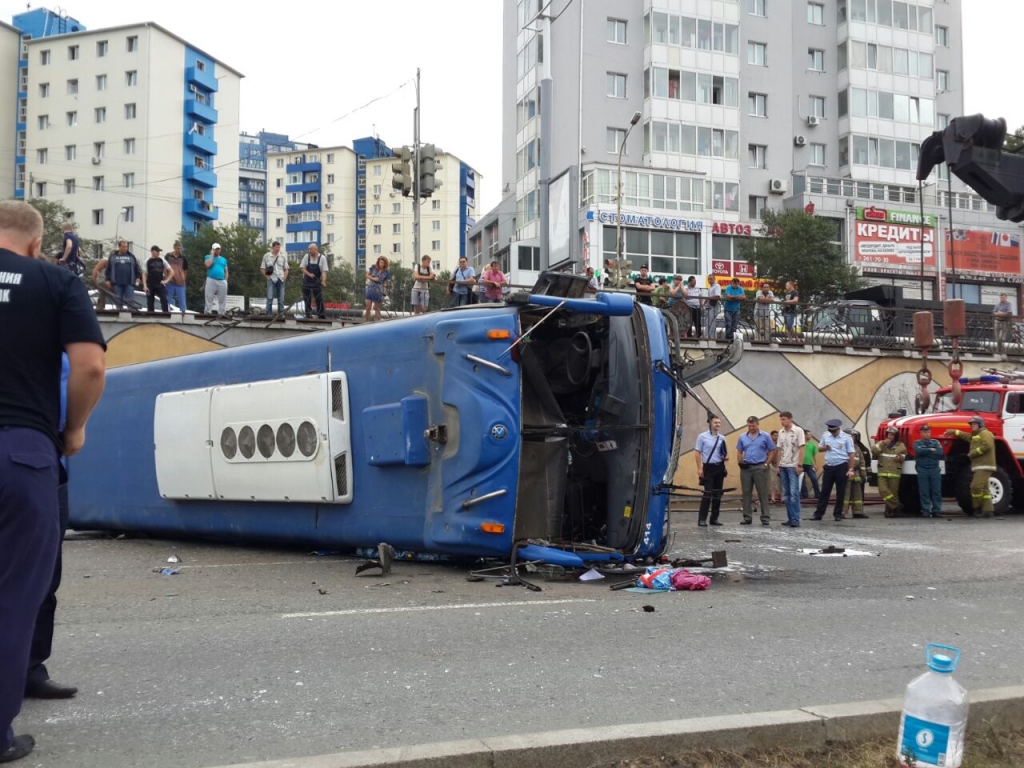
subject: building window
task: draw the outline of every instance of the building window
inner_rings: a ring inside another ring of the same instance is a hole
[[[948,126],[951,120],[950,115],[941,113],[937,115],[937,130],[945,130]]]
[[[36,182],[34,186],[35,190],[35,197],[45,197],[47,192],[47,186],[46,182]]]
[[[70,111],[66,113],[66,120],[67,126],[72,127],[77,126],[77,111]]]
[[[326,156],[326,161],[329,165],[334,163],[334,154],[329,152]]]
[[[809,2],[807,8],[807,21],[812,24],[819,25],[824,25],[824,5],[813,2]]]
[[[938,92],[945,92],[949,90],[949,72],[945,70],[936,70],[936,88]]]
[[[432,220],[431,227],[432,231],[441,231],[441,220]]]
[[[376,255],[381,255],[382,251],[382,246],[379,244],[374,244],[373,247],[373,254]]]
[[[540,251],[539,247],[523,246],[518,246],[518,266],[519,270],[539,271],[540,267]]]
[[[766,110],[767,100],[767,95],[758,93],[748,93],[748,114],[753,116],[766,117],[767,109]]]
[[[748,163],[750,168],[763,169],[767,167],[766,162],[767,146],[763,145],[756,145],[752,144],[748,146]]]
[[[766,55],[767,46],[765,43],[753,42],[748,42],[748,64],[755,66],[767,66]]]
[[[92,209],[92,221],[93,225],[98,226],[102,226],[104,223],[104,209]]]
[[[133,138],[125,138],[123,144],[123,153],[127,155],[135,154],[136,148],[136,140]]]
[[[64,182],[64,193],[67,195],[71,195],[75,193],[76,189],[76,183],[75,179],[65,179]]]
[[[37,119],[38,130],[46,130],[49,126],[49,120],[48,115],[39,115]]]
[[[48,161],[48,149],[45,148],[37,150],[37,164],[46,164]]]
[[[948,37],[949,39],[949,32],[948,27],[942,26],[935,26],[934,30],[935,40],[935,45],[943,47],[949,47]]]
[[[124,105],[124,116],[126,120],[136,119],[137,114],[137,109],[135,103],[129,103]]]
[[[49,96],[50,88],[49,83],[41,83],[39,86],[39,94],[40,98],[48,98]]]
[[[77,95],[79,90],[79,83],[78,79],[69,79],[67,82],[67,91],[68,95]]]
[[[135,173],[123,173],[123,182],[122,186],[127,189],[134,188],[135,184]]]
[[[441,250],[441,240],[432,240],[431,247],[432,251],[437,252]]]
[[[441,202],[442,201],[434,199],[436,200],[431,200],[431,209],[436,211],[441,209]]]
[[[283,158],[278,158],[276,161],[276,168],[280,169],[285,167],[285,163]]]
[[[761,196],[749,196],[748,201],[749,209],[748,213],[750,219],[760,220],[762,212],[767,208],[767,197]]]
[[[99,107],[94,109],[95,119],[95,123],[102,123],[106,121],[106,111],[105,107]]]
[[[50,50],[41,50],[40,53],[40,64],[44,66],[50,64],[51,58],[51,54]]]
[[[326,183],[330,185],[335,183],[335,179],[334,174],[327,174],[326,177]]]
[[[393,243],[392,249],[392,253],[396,254],[400,254],[401,252],[401,243]]]
[[[96,46],[96,56],[99,58],[105,57],[107,54],[109,49],[109,45],[108,41],[105,40],[101,41],[97,41]]]
[[[373,168],[373,175],[379,178],[382,174],[382,166],[376,164]]]
[[[613,154],[617,154],[625,139],[626,130],[613,128],[606,128],[606,152]]]
[[[134,206],[127,206],[122,209],[123,218],[125,222],[134,222]]]
[[[18,123],[25,123],[27,120],[27,100],[24,98],[19,98],[18,103]]]
[[[374,224],[372,228],[372,231],[374,235],[381,235],[382,233],[382,225],[378,224]]]
[[[74,61],[79,59],[79,45],[68,46],[68,61]]]
[[[139,43],[138,36],[128,36],[126,39],[126,49],[129,53],[138,51]]]
[[[810,96],[808,103],[808,115],[820,118],[825,118],[825,98],[818,96]]]
[[[392,206],[392,210],[393,214],[397,214],[401,213],[401,203],[393,203]]]
[[[76,160],[77,152],[77,145],[65,145],[65,159],[68,161],[72,161]]]
[[[378,184],[373,184],[372,191],[375,197],[379,197],[382,193],[382,185]]]
[[[125,75],[126,83],[126,87],[132,87],[137,86],[138,82],[137,70],[132,70],[130,71],[126,71]]]
[[[333,214],[327,214],[326,221],[327,225],[334,225],[335,223],[335,214],[331,213]]]
[[[399,223],[394,223],[392,226],[392,234],[396,235],[401,234],[401,224]]]
[[[97,91],[102,91],[106,90],[107,84],[107,74],[96,75],[96,87]]]
[[[325,197],[325,202],[330,204],[334,202],[335,197],[334,193],[328,193]]]
[[[825,71],[825,54],[823,50],[817,49],[808,49],[808,69],[814,71]]]
[[[105,155],[105,142],[94,142],[93,149],[93,158],[103,158]]]
[[[607,91],[606,95],[610,98],[626,99],[626,74],[608,72],[606,76],[606,87]]]
[[[92,180],[93,182],[92,186],[94,191],[104,191],[105,187],[105,180],[103,176],[94,176]]]
[[[627,44],[627,21],[608,17],[606,25],[607,35],[607,42],[619,44]]]
[[[810,146],[808,164],[809,165],[825,166],[825,155],[826,145],[822,144],[811,144]]]
[[[766,16],[766,0],[746,0],[748,14],[762,17]]]

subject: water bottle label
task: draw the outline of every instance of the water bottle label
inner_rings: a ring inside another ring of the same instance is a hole
[[[904,714],[903,741],[901,747],[901,755],[911,754],[917,762],[938,766],[944,765],[950,736],[950,727],[926,721]]]

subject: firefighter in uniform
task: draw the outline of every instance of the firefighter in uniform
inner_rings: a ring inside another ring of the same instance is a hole
[[[855,448],[854,453],[853,476],[849,481],[849,485],[847,511],[851,517],[863,519],[869,517],[864,511],[864,490],[867,480],[867,460],[860,443],[860,433],[856,430],[851,430],[849,433],[853,439]]]
[[[886,439],[875,444],[872,449],[872,453],[878,460],[878,491],[885,504],[885,517],[892,517],[899,513],[903,507],[899,500],[899,486],[902,473],[902,466],[907,454],[906,446],[899,440],[897,428],[890,426],[886,431]]]
[[[972,433],[966,433],[960,430],[947,430],[944,436],[958,438],[968,442],[970,446],[968,453],[970,459],[973,476],[970,488],[972,500],[972,516],[980,512],[981,517],[990,518],[994,515],[989,482],[991,475],[997,468],[994,435],[985,427],[984,420],[977,415],[968,420]]]

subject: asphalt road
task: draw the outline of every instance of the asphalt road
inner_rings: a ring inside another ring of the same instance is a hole
[[[467,581],[465,569],[433,563],[399,563],[389,578],[354,577],[355,558],[152,540],[77,539],[65,543],[65,572],[51,672],[55,680],[81,686],[77,699],[60,702],[27,701],[14,730],[35,735],[38,749],[18,766],[54,768],[191,768],[366,748],[620,723],[767,710],[897,696],[923,668],[925,643],[939,641],[963,649],[959,681],[973,689],[1024,683],[1024,516],[977,522],[952,513],[941,521],[910,519],[807,523],[800,529],[738,525],[736,512],[725,514],[727,527],[698,529],[691,513],[677,514],[675,554],[690,557],[725,548],[731,563],[706,592],[645,595],[608,590],[608,582],[542,581],[543,593]],[[797,551],[833,544],[879,555],[817,558]],[[181,574],[166,577],[153,572],[175,553],[183,559]]]

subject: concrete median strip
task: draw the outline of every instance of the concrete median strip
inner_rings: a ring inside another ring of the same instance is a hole
[[[563,768],[582,768],[640,757],[653,757],[699,749],[745,750],[752,748],[793,747],[815,747],[838,741],[858,742],[888,736],[896,741],[902,699],[880,700],[788,710],[550,732],[372,750],[226,766],[219,768],[530,768],[553,764]],[[1016,726],[1024,721],[1024,685],[971,692],[969,732],[989,721]]]

